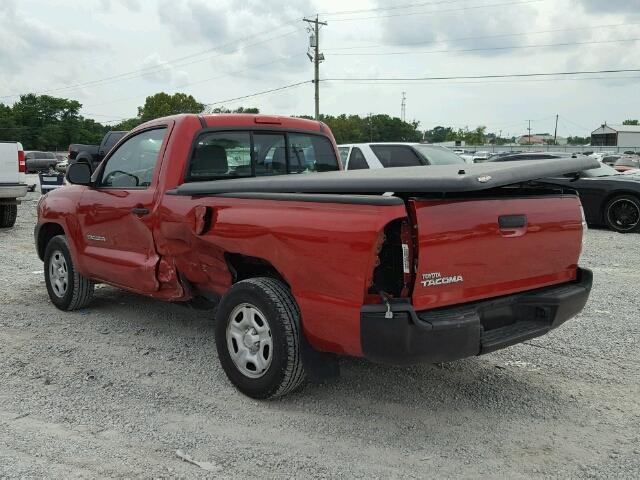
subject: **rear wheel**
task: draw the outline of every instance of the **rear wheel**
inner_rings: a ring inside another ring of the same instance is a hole
[[[75,270],[67,242],[66,237],[61,234],[51,239],[45,250],[44,262],[45,282],[50,299],[55,306],[62,310],[69,311],[85,307],[89,304],[93,296],[94,288],[94,283],[81,275]]]
[[[608,227],[618,232],[624,233],[636,231],[640,230],[640,199],[631,195],[621,195],[610,200],[605,208],[605,221]]]
[[[216,315],[216,345],[220,362],[230,381],[243,393],[253,398],[264,399],[284,395],[294,390],[304,382],[305,376],[301,355],[300,312],[290,291],[281,281],[271,278],[262,277],[240,281],[234,285],[222,299]]]
[[[13,204],[6,205],[0,205],[0,228],[9,228],[15,225],[17,215],[17,205]]]

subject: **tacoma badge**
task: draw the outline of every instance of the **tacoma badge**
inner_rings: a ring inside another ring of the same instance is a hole
[[[445,285],[455,283],[463,282],[463,277],[460,275],[445,276],[443,277],[440,272],[433,272],[431,273],[427,273],[422,275],[422,279],[421,283],[423,287],[427,287]]]

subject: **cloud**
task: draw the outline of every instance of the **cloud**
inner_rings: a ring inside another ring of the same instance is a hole
[[[469,8],[477,5],[452,4],[416,7],[409,11],[403,9],[389,13],[383,12],[379,21],[382,28],[381,33],[386,43],[392,46],[424,50],[426,46],[430,50],[445,50],[478,49],[489,47],[526,44],[526,35],[503,38],[476,38],[480,37],[490,37],[510,31],[509,25],[533,25],[539,13],[535,4],[524,4],[514,8]],[[477,56],[491,56],[508,54],[509,50],[476,50],[465,54]]]
[[[596,13],[603,13],[633,15],[640,15],[640,0],[612,0],[608,1],[598,0],[577,0],[581,5],[585,11]]]
[[[68,51],[83,51],[99,49],[105,47],[105,43],[94,36],[80,31],[75,31],[71,28],[57,29],[25,13],[18,8],[18,2],[9,0],[3,0],[0,12],[0,56],[3,60],[3,68],[12,68],[16,71],[21,71],[27,58],[30,64],[41,58],[47,58],[58,53]]]

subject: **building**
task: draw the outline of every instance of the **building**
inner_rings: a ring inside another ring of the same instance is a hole
[[[522,135],[517,139],[517,143],[521,145],[554,145],[554,136],[548,133],[539,133],[531,135]],[[567,145],[567,139],[563,137],[558,136],[556,139],[556,145]]]
[[[640,147],[640,125],[608,125],[605,123],[591,133],[591,146],[606,146],[626,148],[633,148]]]

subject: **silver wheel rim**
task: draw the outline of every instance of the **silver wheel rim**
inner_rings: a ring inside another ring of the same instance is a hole
[[[49,263],[49,278],[52,290],[57,297],[62,298],[66,294],[68,287],[68,269],[66,260],[62,252],[56,249],[51,256]]]
[[[629,231],[634,229],[640,221],[640,211],[635,203],[625,198],[614,201],[609,207],[607,213],[610,224],[614,225],[619,231]],[[620,216],[622,212],[624,215]]]
[[[243,303],[234,308],[230,315],[226,331],[226,338],[228,351],[233,362],[240,372],[248,378],[260,378],[266,373],[272,361],[273,353],[271,331],[265,316],[254,306],[248,303]]]

